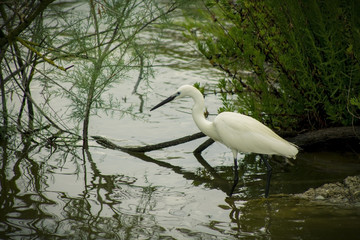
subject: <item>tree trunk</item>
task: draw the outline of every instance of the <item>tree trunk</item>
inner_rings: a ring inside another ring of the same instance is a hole
[[[288,141],[293,143],[303,148],[308,148],[317,145],[322,144],[329,143],[333,141],[346,141],[344,140],[360,143],[360,126],[350,126],[348,127],[338,127],[322,129],[303,133],[293,137],[287,138]]]

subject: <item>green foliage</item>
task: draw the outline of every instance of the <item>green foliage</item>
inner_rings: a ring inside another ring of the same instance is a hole
[[[203,8],[197,12],[196,17],[187,19],[187,37],[195,41],[200,52],[208,59],[211,64],[227,73],[228,79],[219,81],[219,86],[224,106],[219,111],[237,111],[251,115],[271,125],[286,129],[300,130],[305,129],[313,129],[357,123],[359,119],[353,119],[353,113],[359,113],[359,107],[348,102],[356,97],[360,91],[359,38],[360,40],[358,7],[354,1],[342,1],[338,0],[322,1],[310,0],[306,1],[290,0],[255,1],[247,0],[240,1],[210,0],[205,3]],[[229,95],[235,93],[236,97]]]
[[[97,114],[99,110],[111,113],[111,109],[121,114],[133,114],[130,107],[124,108],[118,99],[111,94],[107,92],[118,82],[129,78],[128,72],[132,70],[138,70],[140,67],[140,55],[145,63],[143,64],[149,65],[148,61],[151,56],[146,55],[138,44],[138,32],[149,22],[153,20],[150,18],[146,18],[147,10],[141,13],[133,14],[142,8],[137,1],[105,1],[100,4],[89,0],[89,7],[90,11],[79,17],[79,13],[75,13],[72,17],[67,16],[62,20],[66,23],[65,27],[69,34],[61,39],[61,42],[66,42],[62,51],[68,53],[57,56],[65,62],[75,63],[74,69],[57,75],[58,81],[64,83],[67,88],[72,90],[57,89],[57,95],[62,95],[70,100],[69,104],[71,117],[76,121],[83,121],[92,115]],[[142,75],[143,79],[147,79],[147,75]],[[149,12],[154,10],[148,9]],[[55,42],[52,44],[60,44]],[[148,57],[144,60],[144,56]]]
[[[196,84],[195,82],[193,86],[199,90],[204,96],[205,94],[205,86],[201,86],[199,82],[196,82]]]
[[[8,4],[0,4],[1,19],[0,42],[0,61],[2,67],[0,73],[1,110],[0,119],[4,127],[0,129],[0,134],[4,135],[11,126],[15,126],[23,135],[36,132],[39,136],[43,137],[45,130],[50,143],[61,138],[61,133],[67,138],[65,133],[74,136],[75,141],[81,138],[78,131],[82,125],[83,148],[88,148],[88,132],[91,117],[99,112],[127,114],[137,118],[141,114],[133,112],[133,107],[124,100],[119,100],[115,93],[111,92],[113,87],[120,81],[131,81],[137,73],[138,76],[134,93],[140,81],[146,82],[151,74],[152,61],[156,53],[155,40],[145,39],[140,34],[151,25],[162,20],[166,20],[166,16],[177,8],[177,2],[173,1],[165,3],[151,0],[120,0],[100,1],[88,0],[79,5],[77,2],[50,4],[53,0],[36,1],[24,4],[18,1],[13,1]],[[33,99],[32,95],[33,83],[42,88],[40,99]],[[14,97],[20,100],[20,106],[11,113],[8,109]]]

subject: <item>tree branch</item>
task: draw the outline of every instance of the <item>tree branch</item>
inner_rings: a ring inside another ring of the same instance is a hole
[[[206,135],[201,132],[191,135],[187,136],[173,140],[152,145],[148,145],[140,147],[123,147],[118,145],[103,137],[99,136],[92,136],[93,139],[99,144],[107,148],[124,151],[125,152],[147,152],[157,150],[168,147],[177,145],[191,141],[199,138],[206,137],[204,136]]]
[[[12,41],[18,36],[20,35],[20,33],[24,31],[34,20],[37,17],[47,8],[49,4],[50,4],[55,0],[43,0],[33,9],[31,14],[26,18],[14,29],[10,32],[9,32],[7,36],[0,38],[0,47],[2,47],[8,43]]]
[[[360,138],[360,126],[354,126],[352,127],[340,127],[317,130],[308,132],[292,137],[286,138],[288,141],[293,143],[302,148],[306,148],[312,146],[316,144],[321,144],[335,140],[352,140],[356,139],[358,142]],[[149,145],[138,147],[126,147],[120,146],[103,137],[99,136],[91,136],[97,143],[106,148],[117,150],[119,150],[130,153],[143,153],[177,145],[185,143],[200,138],[207,136],[201,132],[200,132],[173,140],[164,142],[157,144]],[[213,139],[209,138],[206,141],[196,148],[193,152],[196,155],[201,154],[201,152],[215,142]]]

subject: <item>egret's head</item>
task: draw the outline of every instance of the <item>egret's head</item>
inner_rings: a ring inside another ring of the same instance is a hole
[[[189,96],[190,91],[194,88],[193,86],[189,85],[184,85],[180,87],[179,87],[176,92],[169,97],[158,104],[151,109],[150,111],[154,110],[167,103],[175,99],[181,98],[187,96]]]

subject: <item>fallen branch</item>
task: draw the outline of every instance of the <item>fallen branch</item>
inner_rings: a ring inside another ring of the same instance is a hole
[[[351,126],[347,127],[338,127],[322,129],[303,133],[298,135],[294,137],[287,138],[287,140],[303,148],[313,146],[311,145],[326,143],[335,140],[353,140],[360,141],[360,126]]]
[[[99,144],[107,148],[124,151],[125,152],[147,152],[157,150],[168,147],[177,145],[191,141],[199,138],[206,137],[204,136],[206,135],[201,132],[195,134],[187,136],[173,140],[152,145],[148,145],[139,147],[123,147],[118,145],[103,137],[99,136],[92,136],[93,139]]]
[[[214,139],[208,138],[206,141],[196,148],[193,152],[195,154],[202,154],[200,153],[208,147],[216,141],[212,140]]]
[[[304,148],[318,144],[325,143],[334,140],[353,140],[360,141],[360,126],[354,126],[352,127],[340,127],[317,130],[300,134],[294,137],[286,138],[288,141],[293,143],[302,148]],[[143,153],[177,145],[201,138],[206,136],[202,132],[198,132],[198,133],[173,140],[164,142],[157,144],[138,147],[126,147],[120,146],[103,137],[99,136],[91,136],[96,142],[104,147],[111,149],[125,151],[123,152]],[[214,143],[214,139],[209,138],[194,150],[194,154],[199,154],[209,146]]]

